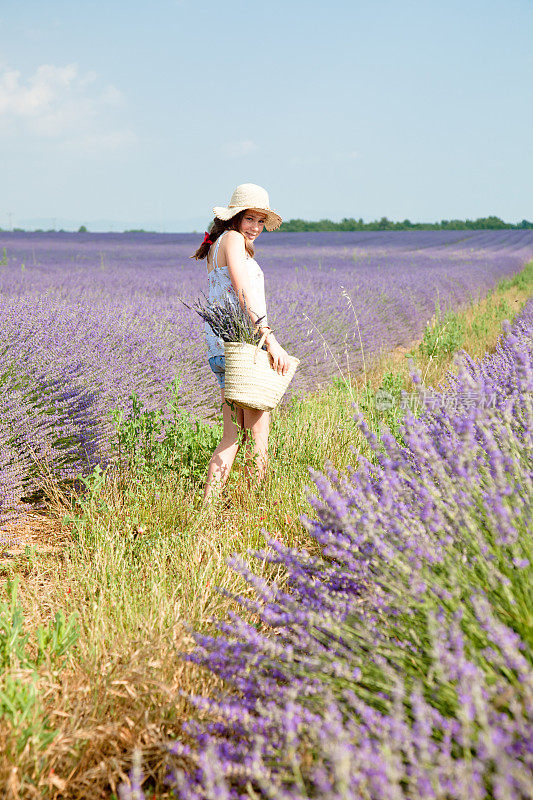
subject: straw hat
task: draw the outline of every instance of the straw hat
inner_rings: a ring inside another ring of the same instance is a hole
[[[266,220],[265,225],[266,229],[270,231],[279,227],[282,223],[282,219],[280,215],[269,208],[269,197],[267,192],[264,188],[252,183],[245,183],[238,186],[234,191],[227,207],[219,206],[215,206],[213,209],[215,216],[223,220],[228,220],[240,212],[247,209],[265,212]]]

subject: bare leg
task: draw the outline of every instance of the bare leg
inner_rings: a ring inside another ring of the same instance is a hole
[[[214,496],[219,494],[227,480],[236,455],[239,448],[239,435],[243,428],[243,410],[238,407],[236,423],[231,408],[225,400],[225,391],[221,389],[223,421],[223,435],[210,460],[204,492],[203,502],[205,506]]]
[[[265,475],[268,463],[268,439],[270,423],[270,412],[253,409],[244,409],[244,426],[246,430],[250,430],[253,445],[251,459],[248,455],[250,448],[247,446],[245,451],[246,455],[244,472],[246,476],[248,488],[250,491],[262,481]]]

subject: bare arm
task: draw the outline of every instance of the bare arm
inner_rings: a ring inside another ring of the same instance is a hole
[[[245,263],[246,255],[244,239],[243,235],[236,231],[230,231],[225,237],[225,252],[229,275],[234,289],[238,298],[242,309],[244,310],[244,300],[246,300],[247,311],[253,323],[257,321],[258,315],[255,311],[256,299],[255,294],[249,278],[249,274]],[[263,320],[264,325],[266,326],[266,320]]]
[[[247,310],[252,322],[256,323],[258,314],[253,312],[256,299],[245,262],[246,256],[244,239],[243,235],[236,231],[231,231],[226,236],[226,255],[228,270],[233,287],[238,297],[242,309],[244,310],[244,298],[246,298]],[[281,374],[285,374],[289,368],[288,354],[276,340],[274,333],[267,333],[266,346],[271,359],[273,368]],[[260,331],[270,331],[266,318],[260,324]]]

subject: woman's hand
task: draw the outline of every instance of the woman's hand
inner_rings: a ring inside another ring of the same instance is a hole
[[[290,365],[289,356],[282,346],[278,343],[273,334],[270,334],[267,338],[266,342],[267,352],[271,356],[273,369],[277,371],[280,375],[284,375],[288,372]]]

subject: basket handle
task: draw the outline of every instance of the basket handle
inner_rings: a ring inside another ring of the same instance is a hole
[[[267,337],[271,331],[272,330],[269,330],[264,332],[254,352],[253,362],[255,365],[258,351],[261,349],[264,342]]]

